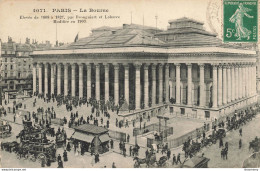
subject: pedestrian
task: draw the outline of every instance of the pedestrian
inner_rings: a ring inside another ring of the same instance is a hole
[[[58,164],[61,160],[61,158],[60,153],[57,158]]]
[[[116,166],[114,162],[112,164],[112,168],[116,168]]]
[[[130,156],[132,156],[132,146],[130,146],[129,151]]]
[[[219,143],[219,148],[223,147],[223,141],[221,137]]]
[[[145,153],[146,157],[146,159],[149,153],[148,148]]]
[[[14,122],[16,122],[16,116],[15,114],[13,120],[14,118]]]
[[[177,162],[175,154],[173,154],[173,160],[172,165],[177,164]]]
[[[113,147],[113,143],[114,143],[112,139],[111,138],[110,143],[111,149],[113,149],[114,145]]]
[[[169,150],[167,150],[167,157],[169,161],[171,155],[171,151]]]
[[[239,143],[239,149],[241,149],[242,145],[242,140],[240,138]]]
[[[59,162],[58,163],[58,168],[63,168],[63,162],[61,161]]]
[[[179,161],[181,165],[180,154],[181,153],[178,153],[177,160],[176,164],[178,164]]]
[[[239,131],[240,136],[242,136],[242,128],[240,128]]]
[[[45,167],[45,161],[42,157],[41,162],[41,167]]]
[[[66,149],[63,154],[63,156],[64,162],[68,161],[67,153]]]
[[[127,142],[131,141],[130,140],[130,135],[128,133],[127,138]]]

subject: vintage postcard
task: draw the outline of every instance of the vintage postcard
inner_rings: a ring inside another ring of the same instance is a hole
[[[199,168],[260,168],[260,106],[259,102],[260,84],[259,37],[259,0],[93,0],[0,0],[0,167],[5,171],[17,169],[24,170],[32,168]]]

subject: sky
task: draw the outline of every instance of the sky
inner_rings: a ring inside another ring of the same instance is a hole
[[[75,36],[79,33],[79,38],[87,37],[91,33],[91,29],[103,26],[119,27],[123,24],[131,24],[131,12],[132,14],[132,23],[137,24],[150,26],[156,26],[156,21],[155,16],[158,16],[157,24],[158,28],[166,30],[168,25],[169,20],[185,17],[191,18],[205,23],[206,30],[211,31],[207,21],[207,16],[206,16],[208,4],[210,0],[108,0],[50,0],[0,0],[0,39],[5,43],[10,35],[15,42],[25,42],[26,37],[31,39],[35,39],[39,42],[44,42],[48,39],[53,45],[56,39],[56,26],[57,28],[57,38],[59,42],[69,43],[74,41]],[[58,16],[56,15],[71,16],[82,15],[80,16],[96,15],[98,16],[103,15],[120,16],[120,19],[88,19],[86,23],[62,23],[56,24],[50,19],[20,19],[21,16],[39,16],[37,17],[46,16]],[[79,13],[80,8],[89,10],[89,8],[98,9],[107,9],[110,11],[106,13],[99,12],[93,13],[88,12],[86,13]],[[52,9],[71,9],[71,12],[52,12]],[[48,12],[33,12],[34,9],[44,9]]]

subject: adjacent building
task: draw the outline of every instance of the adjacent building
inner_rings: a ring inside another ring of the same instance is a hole
[[[33,66],[32,62],[32,58],[30,55],[35,48],[43,49],[47,47],[51,47],[50,43],[44,44],[39,44],[35,41],[31,44],[29,38],[27,38],[25,43],[15,43],[10,36],[9,38],[8,36],[8,42],[4,43],[1,44],[1,61],[0,65],[1,69],[0,74],[1,72],[1,86],[4,92],[7,91],[18,92],[16,91],[27,89],[32,89],[32,70]]]
[[[121,27],[104,27],[93,29],[91,35],[68,45],[46,50],[35,50],[32,55],[33,59],[33,91],[42,94],[59,94],[90,98],[90,97],[106,101],[112,98],[117,105],[122,97],[132,111],[120,115],[124,117],[134,118],[138,115],[150,114],[154,117],[154,112],[159,113],[161,109],[168,109],[171,114],[184,115],[195,118],[212,119],[223,116],[235,110],[252,104],[257,101],[256,82],[256,53],[254,49],[222,43],[216,35],[205,30],[202,22],[184,17],[180,19],[170,21],[167,30],[163,31],[156,28],[132,24],[125,24]]]

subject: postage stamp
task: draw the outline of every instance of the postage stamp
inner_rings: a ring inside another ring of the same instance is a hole
[[[258,37],[257,32],[258,34],[258,9],[257,4],[258,6],[258,1],[256,0],[223,0],[223,38],[224,42],[257,42]]]

